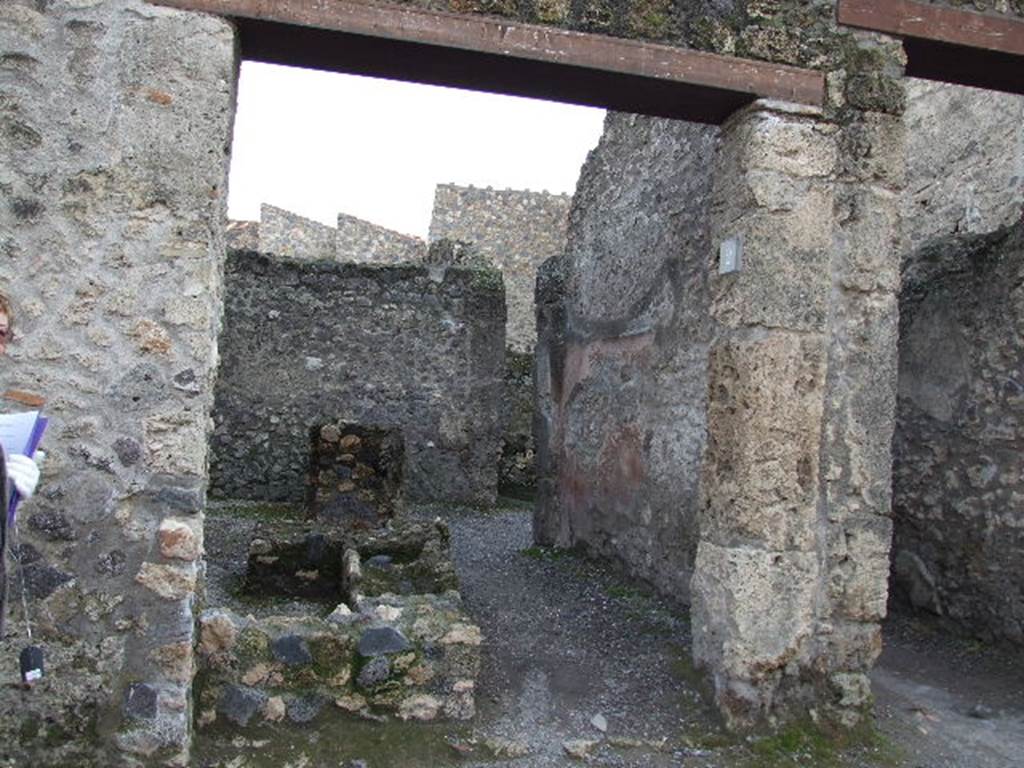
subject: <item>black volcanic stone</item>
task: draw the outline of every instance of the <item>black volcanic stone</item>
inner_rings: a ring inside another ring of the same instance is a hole
[[[361,636],[358,647],[359,654],[364,657],[373,657],[399,653],[409,650],[412,646],[402,633],[390,627],[367,629]]]

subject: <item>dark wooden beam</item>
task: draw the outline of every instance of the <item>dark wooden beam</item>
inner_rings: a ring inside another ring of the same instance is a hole
[[[1024,93],[1024,19],[978,12],[906,0],[839,0],[838,19],[841,24],[903,37],[908,59],[906,74],[912,76],[1016,93]]]
[[[671,47],[482,17],[341,0],[149,0],[156,4],[232,17],[239,26],[243,58],[550,99],[718,124],[736,109],[757,98],[772,98],[817,105],[824,102],[824,77],[818,72]]]

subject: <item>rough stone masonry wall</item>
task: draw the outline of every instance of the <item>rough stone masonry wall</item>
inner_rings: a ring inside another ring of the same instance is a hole
[[[892,576],[895,606],[915,608],[943,616],[975,635],[1024,642],[1024,595],[1020,588],[1021,469],[1018,428],[1020,404],[1016,390],[1019,373],[1020,301],[1013,288],[1020,276],[1020,218],[1024,209],[1024,98],[966,88],[910,81],[907,116],[908,192],[905,202],[903,249],[904,286],[901,298],[900,379],[897,434],[894,446],[894,540]]]
[[[305,498],[311,427],[341,420],[357,424],[401,427],[405,436],[407,494],[410,499],[492,504],[495,500],[500,437],[499,403],[503,389],[504,303],[500,277],[492,270],[451,266],[438,278],[426,266],[301,262],[246,252],[229,253],[226,272],[224,329],[220,341],[221,363],[217,385],[211,463],[210,493],[219,497],[301,502]]]
[[[507,18],[529,23],[660,43],[754,59],[797,65],[825,71],[838,71],[833,57],[845,57],[849,51],[836,46],[835,25],[837,0],[536,0],[532,2],[517,0],[397,0],[405,4],[464,14],[468,13]],[[1024,16],[1024,0],[922,0],[932,4],[1013,15]]]
[[[519,353],[532,353],[536,339],[534,293],[537,267],[548,258],[562,253],[565,248],[567,221],[571,200],[570,196],[515,190],[498,190],[450,185],[437,185],[429,236],[431,242],[445,238],[473,243],[476,250],[501,270],[506,286],[508,319],[506,336],[509,347]]]
[[[343,213],[339,213],[337,219],[337,228],[335,234],[335,253],[338,260],[371,263],[388,263],[392,264],[404,262],[422,261],[427,251],[426,243],[420,238],[402,234]]]
[[[949,618],[974,635],[1024,642],[1024,460],[1024,293],[1024,221],[993,235],[959,237],[935,245],[919,256],[918,268],[905,276],[900,308],[899,422],[894,449],[894,512],[896,520],[893,567],[894,597],[916,608]]]
[[[132,0],[101,2],[0,3],[0,284],[15,299],[18,338],[0,364],[0,390],[24,390],[44,397],[51,425],[43,443],[49,454],[38,494],[21,508],[19,557],[27,583],[36,641],[45,647],[47,674],[31,693],[16,688],[18,651],[27,643],[17,610],[0,647],[0,763],[14,765],[60,766],[185,764],[190,720],[194,592],[199,572],[207,438],[219,312],[226,176],[236,73],[233,32],[222,20],[157,8]]]
[[[563,547],[580,546],[592,553],[616,558],[631,572],[657,585],[663,591],[686,603],[697,543],[700,466],[706,431],[709,344],[713,336],[707,287],[711,177],[717,144],[717,128],[623,114],[609,114],[601,140],[584,165],[574,200],[565,255],[544,264],[538,283],[537,407],[538,487],[535,534],[541,543]]]
[[[264,253],[272,253],[282,257],[301,259],[334,259],[336,232],[334,228],[271,205],[261,203],[260,212],[260,220],[257,228],[258,236],[258,250]]]
[[[907,189],[903,200],[902,257],[906,265],[915,262],[918,251],[944,238],[990,233],[1016,222],[1024,209],[1024,97],[984,90],[914,79],[907,79],[907,109],[904,117],[907,139]]]

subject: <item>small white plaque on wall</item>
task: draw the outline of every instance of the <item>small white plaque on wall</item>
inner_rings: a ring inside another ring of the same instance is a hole
[[[743,246],[741,237],[737,236],[725,240],[720,244],[719,253],[718,273],[722,275],[737,272],[742,268]]]

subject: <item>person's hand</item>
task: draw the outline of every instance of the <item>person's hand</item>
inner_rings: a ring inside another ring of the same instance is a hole
[[[33,459],[19,454],[13,454],[7,457],[7,474],[21,498],[26,499],[32,496],[39,481],[40,471]]]

